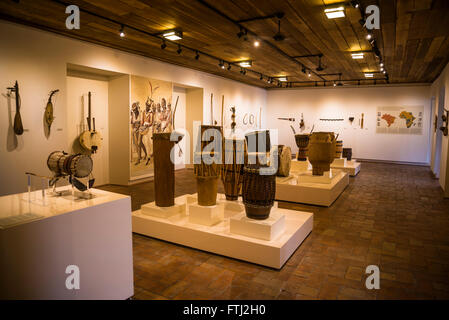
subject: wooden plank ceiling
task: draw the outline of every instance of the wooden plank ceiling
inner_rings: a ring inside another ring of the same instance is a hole
[[[32,26],[72,37],[218,75],[253,85],[266,88],[279,86],[279,82],[268,83],[268,78],[288,76],[289,86],[324,86],[323,80],[328,80],[327,86],[333,85],[333,80],[343,79],[343,85],[374,84],[373,80],[364,80],[364,72],[374,72],[377,84],[386,83],[385,77],[380,71],[379,60],[372,52],[372,46],[366,38],[367,30],[359,23],[361,12],[347,3],[345,11],[347,17],[329,20],[324,13],[325,5],[340,4],[341,0],[111,0],[73,0],[69,2],[45,0],[0,0],[0,18]],[[361,0],[361,9],[373,3],[380,7],[381,19],[381,29],[373,32],[388,74],[390,83],[428,83],[434,81],[449,61],[449,0]],[[78,5],[81,11],[81,30],[68,30],[65,26],[65,6],[70,4]],[[167,42],[167,47],[162,51],[160,32],[177,27],[183,31],[183,39],[176,42]],[[238,21],[272,15],[278,12],[284,13],[281,23],[281,32],[286,38],[282,41],[276,41],[272,38],[278,30],[278,18],[272,18],[243,22]],[[241,74],[241,68],[234,64],[227,70],[228,63],[235,63],[243,60],[253,60],[253,65],[245,75]],[[296,58],[296,56],[322,54],[323,71],[317,71],[318,57]],[[367,51],[363,60],[353,60],[350,53],[357,51]],[[241,27],[247,30],[248,40],[236,37]],[[126,37],[120,38],[119,32],[121,25],[125,26]],[[218,68],[218,59],[224,59],[226,68]],[[177,53],[178,43],[183,46],[181,54]],[[259,48],[253,45],[255,40],[261,41]],[[199,50],[199,59],[194,58]]]

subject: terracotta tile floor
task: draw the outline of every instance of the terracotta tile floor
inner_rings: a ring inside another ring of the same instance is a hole
[[[449,199],[443,199],[443,192],[427,167],[371,163],[363,163],[361,173],[355,178],[350,178],[350,185],[330,208],[326,208],[287,203],[280,203],[281,207],[314,212],[314,229],[281,270],[275,270],[134,234],[135,299],[449,299]],[[101,189],[132,195],[133,211],[153,199],[153,183],[145,183],[128,187],[106,186]],[[192,170],[183,170],[176,173],[176,195],[197,192]],[[366,290],[365,285],[365,268],[372,264],[380,266],[380,290]]]

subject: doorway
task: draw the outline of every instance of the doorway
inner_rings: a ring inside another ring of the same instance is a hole
[[[434,160],[433,172],[436,178],[440,178],[440,173],[442,144],[442,140],[443,136],[442,131],[438,129],[441,127],[442,123],[441,119],[443,114],[444,109],[445,93],[445,86],[441,86],[438,98],[437,112],[436,135],[435,147]]]

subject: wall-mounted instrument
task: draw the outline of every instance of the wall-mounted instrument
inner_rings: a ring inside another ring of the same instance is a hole
[[[439,116],[435,115],[434,124],[434,131],[436,134],[438,127],[437,129],[438,123],[438,117]]]
[[[88,130],[84,131],[80,136],[79,139],[81,146],[87,150],[92,151],[90,152],[95,153],[101,145],[102,138],[100,133],[96,129],[95,122],[95,118],[92,118],[91,107],[91,91],[88,94],[88,116],[87,118]]]
[[[233,134],[235,131],[236,124],[235,120],[236,118],[235,114],[236,110],[235,106],[232,106],[230,110],[232,113],[231,118],[232,122],[231,123],[231,128]]]
[[[364,127],[364,113],[362,113],[361,118],[361,129],[365,128]]]
[[[89,155],[75,154],[70,155],[62,151],[53,151],[47,159],[47,166],[54,176],[50,181],[50,186],[54,186],[59,179],[68,177],[71,184],[81,191],[85,191],[93,186],[95,180],[92,176],[93,164],[92,158]],[[80,179],[89,177],[88,185],[85,185]]]
[[[304,129],[305,127],[305,125],[303,113],[301,113],[301,118],[299,126],[300,126],[300,129]]]
[[[14,124],[13,128],[16,135],[22,135],[24,131],[20,112],[21,102],[21,98],[19,92],[19,86],[17,81],[16,81],[14,86],[12,87],[8,87],[9,93],[8,91],[8,96],[13,92],[15,93],[16,109],[16,113],[14,119]]]
[[[53,107],[52,100],[53,95],[60,91],[57,89],[50,92],[47,104],[45,110],[45,122],[47,126],[49,131],[50,131],[51,126],[55,118],[53,113],[54,109]]]
[[[349,120],[351,124],[352,124],[355,118],[356,117],[349,117]]]
[[[344,121],[344,119],[338,118],[321,118],[320,121]]]
[[[440,129],[443,133],[444,136],[448,136],[449,132],[447,131],[449,131],[448,126],[449,128],[449,110],[444,109],[444,110],[446,114],[444,114],[442,115],[443,125]]]

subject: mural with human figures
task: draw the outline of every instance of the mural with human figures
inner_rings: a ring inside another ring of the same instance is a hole
[[[153,133],[168,132],[172,132],[172,119],[173,115],[172,106],[172,98],[173,86],[172,82],[158,80],[137,76],[131,76],[131,90],[130,123],[131,153],[130,166],[131,178],[138,178],[154,174],[153,159],[153,148],[152,137]]]

